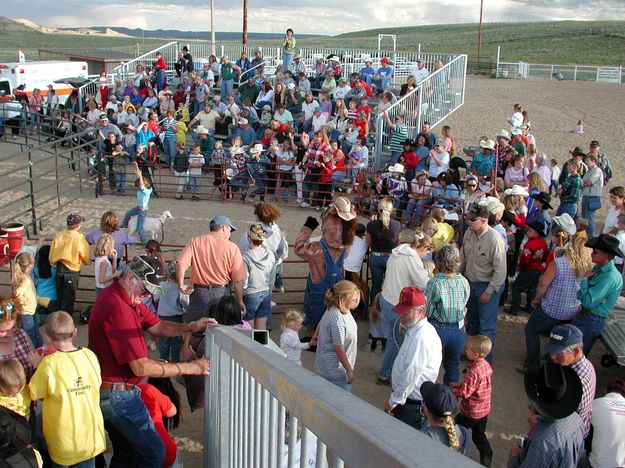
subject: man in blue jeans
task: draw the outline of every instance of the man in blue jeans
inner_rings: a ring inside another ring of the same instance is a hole
[[[139,467],[150,468],[163,466],[165,454],[164,446],[142,401],[137,384],[147,377],[167,377],[185,375],[209,375],[209,363],[205,358],[182,363],[168,363],[150,359],[143,331],[159,337],[171,337],[202,330],[210,323],[216,323],[213,319],[202,318],[187,324],[160,321],[142,302],[146,295],[158,292],[160,282],[164,279],[160,262],[147,255],[137,257],[127,266],[119,280],[101,292],[94,305],[89,322],[89,347],[96,355],[100,363],[103,383],[100,388],[100,405],[104,417],[105,427],[112,442],[114,453],[110,464],[111,468]]]
[[[486,358],[488,362],[492,362],[496,339],[496,329],[499,299],[503,291],[506,274],[506,257],[503,239],[499,233],[488,225],[488,212],[486,208],[481,206],[476,206],[467,215],[468,229],[464,236],[461,251],[461,259],[463,266],[463,272],[470,284],[470,294],[467,306],[467,335],[486,335],[492,340],[492,350]]]

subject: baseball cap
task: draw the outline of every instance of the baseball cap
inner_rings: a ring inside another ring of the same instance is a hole
[[[583,333],[576,326],[569,324],[561,324],[553,327],[550,333],[549,341],[545,348],[545,352],[554,355],[560,353],[570,346],[583,343]]]
[[[393,312],[402,315],[408,312],[414,308],[420,306],[424,306],[426,302],[426,298],[424,293],[420,289],[415,286],[411,286],[402,289],[400,296],[399,303],[392,308]]]
[[[423,401],[427,407],[428,411],[433,415],[437,417],[451,416],[455,412],[457,411],[458,404],[458,400],[451,389],[446,385],[427,381],[420,386],[420,391]]]
[[[591,147],[600,147],[600,145],[599,141],[595,140],[592,140],[589,145]]]
[[[489,214],[487,208],[484,206],[474,205],[472,209],[467,213],[467,217],[468,219],[477,218],[489,219]]]
[[[228,225],[233,230],[231,231],[236,231],[236,227],[232,224],[229,218],[225,216],[217,216],[212,219],[210,223],[210,227],[211,229],[214,227],[221,225]]]
[[[83,223],[86,219],[80,215],[75,213],[71,213],[71,214],[67,216],[66,220],[67,226],[74,226]]]
[[[125,271],[130,271],[138,277],[142,282],[145,289],[153,294],[160,294],[161,292],[160,283],[166,279],[163,273],[163,268],[160,262],[154,257],[147,255],[141,255],[135,257],[126,267]]]

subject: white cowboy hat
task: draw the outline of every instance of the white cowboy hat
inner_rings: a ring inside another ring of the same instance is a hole
[[[198,126],[198,128],[196,128],[196,134],[199,135],[208,135],[210,131],[202,126]]]
[[[552,220],[553,226],[559,227],[570,235],[575,235],[576,231],[577,232],[574,220],[568,213],[563,213],[562,215],[553,217]]]
[[[513,187],[508,189],[504,190],[505,195],[520,195],[526,198],[530,195],[529,194],[525,189],[520,186],[516,185],[513,185]]]
[[[495,143],[494,141],[489,139],[490,140],[484,140],[480,141],[480,147],[484,149],[488,149],[492,151],[495,149]]]
[[[399,163],[396,163],[396,164],[389,166],[388,170],[389,172],[404,173],[405,171],[405,169],[403,165]]]
[[[522,135],[523,132],[522,131],[520,128],[516,128],[511,131],[512,136],[513,135]]]
[[[338,56],[334,55],[332,56],[327,60],[332,61],[334,61],[339,62],[340,60]]]
[[[245,151],[243,148],[236,146],[238,147],[231,147],[230,150],[230,154],[234,156],[235,155],[237,155],[245,153]]]
[[[239,125],[248,125],[248,120],[244,118],[240,118],[238,122]]]
[[[344,197],[338,197],[328,206],[328,212],[334,213],[342,219],[346,221],[350,221],[356,218],[357,216],[356,212],[349,199]]]
[[[251,148],[249,149],[250,153],[260,153],[264,152],[264,147],[263,145],[259,143],[260,144],[256,144]]]
[[[504,129],[502,129],[497,133],[496,137],[500,137],[505,138],[509,140],[510,139],[510,135],[509,132]]]

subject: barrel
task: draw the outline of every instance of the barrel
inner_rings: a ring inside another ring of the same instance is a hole
[[[8,233],[0,229],[0,267],[6,265],[11,261],[8,255]]]
[[[23,245],[24,229],[24,225],[21,223],[14,222],[16,223],[10,223],[2,226],[1,229],[7,233],[8,249],[8,254],[10,258],[14,258],[19,252]]]

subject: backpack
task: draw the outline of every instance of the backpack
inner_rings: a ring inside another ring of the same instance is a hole
[[[184,153],[177,152],[174,158],[172,165],[175,171],[180,173],[185,172],[189,169],[189,157]]]

